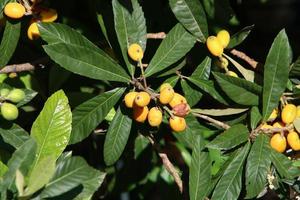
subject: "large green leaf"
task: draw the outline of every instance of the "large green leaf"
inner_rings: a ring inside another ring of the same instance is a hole
[[[24,144],[24,142],[30,138],[29,134],[22,128],[16,124],[14,124],[8,129],[4,128],[0,128],[0,134],[4,142],[9,144],[15,148],[17,149]]]
[[[234,101],[239,104],[244,105],[258,105],[262,89],[260,86],[254,83],[248,81],[244,79],[233,77],[220,73],[215,72],[213,74],[218,83],[222,89],[227,95],[229,97]]]
[[[44,49],[49,56],[53,60],[62,67],[77,74],[91,78],[99,80],[106,80],[124,82],[129,82],[129,77],[125,70],[115,62],[111,59],[106,56],[95,51],[89,48],[84,47],[72,44],[59,43],[52,44],[43,46]]]
[[[211,163],[210,158],[207,152],[202,152],[199,143],[201,142],[199,141],[194,144],[199,144],[194,146],[192,154],[192,158],[189,175],[189,189],[190,199],[193,200],[200,200],[205,199],[208,191],[210,187],[211,177]],[[196,137],[195,140],[202,140],[202,138],[200,138]]]
[[[29,139],[13,153],[11,158],[10,159],[7,164],[8,170],[4,175],[0,186],[1,199],[7,199],[2,197],[6,196],[6,189],[11,188],[14,182],[16,174],[16,171],[21,169],[22,168],[28,168],[34,158],[36,150],[36,144],[34,140],[35,139]],[[24,171],[21,172],[24,173]]]
[[[214,200],[233,200],[238,199],[239,196],[242,188],[242,175],[244,164],[244,162],[248,154],[250,147],[251,146],[249,142],[243,147],[242,147],[238,153],[226,169],[223,175],[219,181],[214,191],[211,199]]]
[[[195,79],[194,77],[189,77],[188,80],[190,81],[202,90],[221,103],[225,104],[226,105],[227,103],[225,99],[216,91],[214,84],[212,81],[208,80]]]
[[[8,63],[14,52],[17,46],[20,35],[21,29],[21,24],[19,21],[15,21],[7,20],[6,23],[5,29],[3,34],[0,46],[0,69],[4,67]]]
[[[83,186],[83,192],[78,196],[82,198],[86,198],[88,199],[97,189],[103,181],[105,174],[89,166],[83,158],[79,157],[68,157],[59,161],[57,165],[56,170],[54,175],[50,181],[45,187],[39,196],[41,199],[48,198],[58,196],[69,191],[74,188],[82,184]]]
[[[206,147],[210,148],[219,149],[223,149],[227,150],[232,148],[244,142],[246,142],[249,136],[249,132],[247,128],[243,125],[242,124],[238,124],[236,125],[235,125],[230,128],[216,137],[216,138],[206,145]]]
[[[230,41],[230,43],[229,43],[227,48],[232,48],[238,45],[244,41],[250,33],[251,31],[254,27],[254,25],[250,25],[252,26],[247,26],[243,28],[243,29],[231,36]]]
[[[145,71],[145,76],[150,76],[156,73],[161,71],[177,61],[185,55],[194,45],[196,41],[196,38],[186,31],[182,25],[180,24],[176,24],[172,29],[167,35],[167,36],[162,42],[156,52]]]
[[[73,110],[73,117],[72,124],[73,124],[71,137],[69,143],[72,144],[79,142],[88,136],[106,116],[110,110],[117,102],[125,91],[125,88],[119,88],[112,90],[99,95],[81,104]]]
[[[290,71],[290,76],[296,76],[294,77],[300,76],[300,58],[299,56],[293,64]]]
[[[203,43],[206,41],[206,37],[208,36],[208,30],[206,16],[205,12],[199,0],[170,0],[169,3],[172,10],[174,14],[180,23]]]
[[[120,0],[113,0],[112,2],[114,17],[114,24],[116,33],[121,50],[123,57],[128,69],[129,73],[133,76],[134,74],[135,68],[129,61],[127,53],[128,48],[131,43],[139,42],[140,41],[136,41],[136,27],[132,17],[130,13],[119,1]],[[129,2],[128,0],[127,3]]]
[[[135,42],[139,43],[142,47],[145,52],[146,47],[147,37],[147,33],[146,20],[144,16],[144,13],[141,6],[139,5],[138,0],[131,0],[133,9],[132,14],[132,18],[133,26],[136,28],[135,33]],[[133,42],[132,40],[131,42]]]
[[[264,67],[264,75],[263,98],[263,119],[264,121],[268,119],[273,109],[277,107],[280,98],[286,87],[288,79],[289,73],[289,67],[292,58],[291,51],[288,39],[285,30],[282,30],[276,37],[269,51]]]
[[[64,92],[60,90],[49,97],[39,115],[33,124],[31,131],[31,137],[35,139],[37,144],[37,151],[35,161],[31,169],[32,173],[42,160],[46,157],[53,156],[53,163],[57,159],[66,147],[69,141],[71,130],[72,114],[68,102],[68,100]]]
[[[266,135],[260,134],[256,139],[254,143],[251,148],[251,150],[247,159],[246,174],[246,182],[247,194],[247,198],[253,198],[259,194],[264,188],[267,180],[267,175],[270,169],[271,162],[270,151],[269,139]]]
[[[286,156],[283,154],[279,153],[272,149],[271,148],[270,154],[271,152],[271,157],[272,163],[275,167],[278,172],[283,178],[292,179],[296,177],[300,176],[300,169],[296,167],[293,166],[293,162]]]
[[[55,171],[55,157],[51,155],[50,156],[44,157],[38,162],[36,166],[31,173],[29,179],[28,177],[28,182],[27,187],[24,194],[21,196],[28,196],[32,194],[42,188],[45,184],[49,182],[50,179],[53,175]]]
[[[104,153],[103,151],[105,164],[107,165],[111,165],[115,163],[119,158],[124,150],[125,147],[131,130],[132,120],[131,116],[128,116],[128,113],[126,113],[125,109],[122,105],[117,111],[117,112],[111,124],[110,125],[105,138],[104,147]]]
[[[72,28],[64,24],[56,23],[39,23],[38,25],[39,31],[43,40],[44,40],[49,44],[62,43],[74,45],[81,47],[83,47],[105,54],[104,52],[93,43],[90,41],[79,32]]]

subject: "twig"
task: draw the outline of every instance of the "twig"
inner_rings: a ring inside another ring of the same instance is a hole
[[[218,126],[226,130],[230,128],[230,126],[229,125],[225,123],[212,118],[202,114],[196,112],[192,112],[193,115],[200,118],[210,122],[213,124]]]
[[[147,33],[147,38],[150,39],[164,39],[166,37],[166,33],[164,32],[160,32],[156,33]]]
[[[266,134],[271,135],[274,133],[282,133],[286,131],[290,131],[294,128],[293,125],[294,124],[291,124],[288,126],[280,128],[275,127],[271,128],[263,128],[263,124],[262,124],[259,126],[250,133],[250,138],[253,139],[257,136],[258,136],[260,132],[262,132]]]
[[[158,153],[158,154],[162,161],[163,165],[165,168],[174,179],[174,180],[178,187],[181,194],[183,191],[183,184],[179,174],[175,167],[171,162],[168,157],[166,153],[161,152],[158,147],[156,143],[153,138],[154,137],[149,136],[147,137],[152,145]]]
[[[155,91],[150,90],[148,87],[144,87],[137,79],[133,79],[131,82],[131,84],[135,86],[138,90],[141,90],[146,92],[150,94],[151,98],[155,100],[159,97],[159,94],[154,92]]]
[[[243,52],[239,51],[235,49],[233,49],[229,52],[232,54],[245,61],[253,68],[256,69],[259,63],[258,62],[251,58]]]
[[[3,68],[0,70],[0,74],[7,74],[11,73],[27,71],[31,71],[35,69],[38,66],[43,68],[45,63],[46,64],[49,60],[49,58],[48,57],[44,57],[32,62],[30,62],[19,64],[8,65]]]

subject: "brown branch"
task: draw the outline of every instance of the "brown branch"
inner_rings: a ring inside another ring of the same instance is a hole
[[[166,33],[162,32],[158,32],[160,33],[147,33],[147,38],[150,39],[164,39],[166,37]]]
[[[271,128],[263,128],[263,124],[262,124],[256,128],[257,129],[252,130],[250,134],[250,138],[253,139],[257,136],[258,136],[260,132],[262,132],[266,134],[271,135],[275,133],[283,133],[287,131],[289,132],[289,131],[293,130],[294,127],[293,124],[280,128],[275,127]]]
[[[137,79],[133,79],[131,82],[132,86],[133,85],[138,89],[146,92],[150,94],[151,98],[155,100],[156,99],[159,97],[159,94],[155,92],[148,87],[147,88],[142,85]]]
[[[179,174],[175,167],[171,162],[168,157],[167,154],[161,151],[156,143],[153,138],[154,137],[149,136],[147,137],[152,145],[158,153],[158,154],[162,161],[163,165],[165,168],[174,179],[174,180],[178,187],[181,194],[183,191],[183,184]]]
[[[45,63],[46,64],[49,60],[49,58],[48,57],[44,57],[32,62],[23,63],[19,64],[8,65],[3,68],[0,70],[0,74],[6,74],[20,72],[27,71],[31,71],[36,69],[36,67],[41,67],[43,68]]]
[[[212,123],[213,124],[222,128],[226,130],[230,128],[230,126],[229,125],[225,123],[212,118],[202,114],[194,112],[192,112],[193,115],[200,118]]]
[[[235,56],[236,56],[241,59],[248,63],[252,68],[256,69],[258,67],[259,63],[253,59],[251,58],[243,52],[239,51],[235,49],[233,49],[229,52],[232,54]]]

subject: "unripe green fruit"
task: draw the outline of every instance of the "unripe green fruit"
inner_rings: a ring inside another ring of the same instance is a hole
[[[18,115],[19,115],[18,108],[14,105],[10,103],[3,103],[1,106],[1,113],[4,119],[9,120],[9,121],[17,119]]]
[[[2,97],[6,97],[10,92],[10,90],[6,88],[4,88],[0,90],[0,96]]]
[[[19,89],[14,89],[8,94],[7,99],[10,100],[12,102],[17,103],[21,101],[25,98],[25,94],[23,90]]]

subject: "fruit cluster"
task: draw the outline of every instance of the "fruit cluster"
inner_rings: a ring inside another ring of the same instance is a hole
[[[34,17],[31,19],[30,24],[27,31],[28,38],[31,40],[38,38],[40,34],[38,29],[37,22],[41,21],[42,22],[54,22],[57,18],[58,16],[56,10],[48,8],[41,7],[37,7],[34,3],[34,7],[30,8]],[[22,4],[15,2],[10,2],[5,5],[4,10],[4,14],[8,17],[12,19],[19,19],[23,17],[26,13],[26,9]]]
[[[180,132],[186,129],[186,122],[184,118],[188,113],[190,109],[185,98],[181,95],[175,92],[171,85],[167,83],[165,83],[160,86],[160,92],[158,97],[159,103],[155,103],[157,104],[149,110],[148,106],[151,100],[151,95],[144,91],[137,92],[133,91],[126,94],[124,99],[126,107],[133,108],[133,119],[139,122],[144,123],[147,119],[150,126],[156,127],[160,125],[163,118],[163,114],[162,110],[166,110],[170,113],[169,123],[172,130],[176,132]],[[172,109],[171,111],[166,105],[169,105]]]
[[[0,90],[0,101],[1,101],[0,105],[1,109],[0,107],[2,117],[7,120],[15,120],[18,116],[19,114],[17,106],[16,107],[13,103],[17,104],[18,103],[22,101],[25,97],[25,94],[23,90],[19,89],[14,89],[10,90],[6,88],[4,88]]]
[[[269,124],[265,124],[260,128],[266,129],[279,128],[283,130],[284,131],[279,132],[275,132],[272,136],[270,142],[271,147],[278,152],[282,153],[286,150],[288,145],[290,146],[292,150],[296,151],[300,150],[300,143],[299,136],[296,130],[295,131],[292,124],[297,117],[300,117],[300,106],[296,106],[292,104],[286,104],[281,111],[281,119],[277,119],[278,117],[278,109],[274,109],[272,113],[269,118]],[[287,127],[291,127],[290,129]]]

